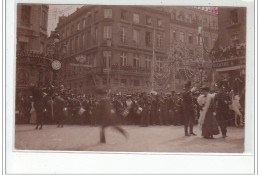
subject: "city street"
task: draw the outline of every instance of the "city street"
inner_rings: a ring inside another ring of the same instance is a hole
[[[242,153],[244,149],[244,128],[228,127],[228,137],[224,139],[219,135],[215,136],[215,139],[204,139],[201,137],[197,125],[194,129],[198,135],[186,137],[184,135],[184,130],[183,126],[151,126],[147,127],[131,126],[122,126],[127,131],[129,135],[128,139],[126,139],[118,132],[111,128],[107,128],[106,133],[107,144],[97,144],[99,140],[99,127],[84,126],[76,125],[65,125],[64,128],[58,128],[54,125],[45,125],[42,130],[35,130],[33,125],[15,125],[15,145],[16,149],[27,150],[59,150],[66,151],[64,150],[73,151],[108,151],[131,152],[201,152]]]

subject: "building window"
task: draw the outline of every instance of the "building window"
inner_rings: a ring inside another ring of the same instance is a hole
[[[156,46],[160,48],[162,47],[162,35],[157,35],[156,40]]]
[[[192,23],[192,14],[188,14],[188,22],[191,23]]]
[[[70,34],[69,31],[69,28],[67,28],[66,34],[67,38]]]
[[[175,20],[176,18],[176,11],[174,9],[171,13],[171,19]]]
[[[94,31],[95,29],[94,33],[95,31],[94,36],[94,42],[97,42],[98,38],[98,27],[95,27]]]
[[[139,24],[140,20],[140,18],[139,14],[134,13],[133,16],[133,21],[135,24]]]
[[[207,18],[204,18],[203,21],[203,26],[207,26],[208,20],[207,22]]]
[[[133,67],[138,68],[140,67],[140,62],[139,55],[137,54],[134,55],[133,63]]]
[[[74,39],[72,39],[71,42],[71,52],[75,51],[74,50]]]
[[[83,48],[83,33],[80,38],[79,36],[79,50],[82,50]]]
[[[19,42],[19,49],[22,50],[27,50],[27,48],[28,44],[25,42]]]
[[[112,37],[112,26],[104,26],[104,39],[111,39]]]
[[[139,31],[134,29],[133,32],[133,41],[135,44],[139,44]]]
[[[145,61],[145,69],[147,70],[151,69],[151,56],[146,56]]]
[[[42,17],[41,22],[41,26],[43,29],[47,29],[47,27],[48,15],[46,11],[42,11],[42,14],[41,19]]]
[[[146,32],[145,34],[145,38],[146,46],[151,46],[151,32]]]
[[[231,45],[236,46],[238,43],[239,45],[239,37],[236,33],[236,35],[232,35],[231,38]]]
[[[80,22],[78,22],[77,25],[77,29],[79,32],[80,28]]]
[[[21,22],[22,24],[26,24],[26,25],[30,24],[31,9],[31,6],[24,5],[22,6],[21,15]]]
[[[157,19],[157,27],[162,28],[162,20],[161,19]]]
[[[40,53],[44,53],[44,43],[41,42],[40,45]]]
[[[189,42],[189,44],[193,44],[193,38],[192,34],[189,34],[188,40]]]
[[[82,37],[82,48],[84,51],[85,47],[85,34],[83,34]]]
[[[104,51],[103,53],[104,61],[103,59],[104,63],[103,61],[104,64],[105,69],[106,68],[110,68],[111,64],[111,51]]]
[[[178,20],[183,21],[184,21],[184,12],[182,11],[180,12],[179,13],[177,17]]]
[[[94,21],[97,21],[98,19],[98,11],[95,11],[94,14]]]
[[[125,10],[121,10],[121,19],[123,20],[127,20],[127,11]]]
[[[121,27],[120,32],[120,40],[122,43],[126,43],[127,41],[127,28],[123,27]]]
[[[75,51],[79,50],[78,49],[78,43],[79,37],[76,37],[75,40]]]
[[[126,52],[121,52],[120,55],[120,65],[122,66],[126,66],[127,64],[127,56]]]
[[[180,32],[180,40],[181,42],[185,42],[185,37],[183,32]]]
[[[203,41],[205,46],[208,46],[209,45],[208,38],[209,37],[204,37]]]
[[[146,23],[147,25],[151,25],[152,21],[152,18],[150,16],[146,16]]]
[[[194,50],[193,49],[189,49],[189,56],[193,57],[194,55]]]
[[[173,31],[172,34],[172,40],[175,41],[177,40],[176,31]]]
[[[231,24],[235,24],[238,23],[238,12],[236,8],[235,10],[233,10],[230,12]]]
[[[127,85],[127,80],[125,79],[121,79],[121,84],[126,85]]]
[[[86,26],[86,19],[83,19],[82,23],[82,27],[85,28]]]
[[[140,86],[140,81],[138,80],[134,80],[134,86]]]
[[[104,18],[112,18],[112,9],[104,9]]]
[[[71,28],[71,34],[75,33],[74,32],[74,25],[72,25]]]
[[[157,72],[161,72],[162,70],[162,58],[158,57],[156,61],[157,61],[157,67],[156,65]]]

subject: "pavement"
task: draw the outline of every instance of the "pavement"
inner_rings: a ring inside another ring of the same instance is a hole
[[[201,134],[197,126],[194,127],[194,131],[198,136],[184,136],[184,126],[151,126],[147,127],[133,126],[122,126],[128,133],[128,138],[123,137],[119,132],[110,127],[106,129],[106,136],[107,144],[99,144],[99,138],[100,128],[96,127],[80,125],[66,125],[62,128],[57,128],[56,125],[44,125],[42,130],[35,130],[35,125],[15,125],[15,148],[18,150],[42,150],[65,151],[102,151],[125,152],[164,152],[179,153],[181,152],[188,153],[192,152],[197,153],[244,153],[244,128],[228,127],[228,138],[222,138],[221,135],[214,136],[214,139],[205,139],[200,136]]]

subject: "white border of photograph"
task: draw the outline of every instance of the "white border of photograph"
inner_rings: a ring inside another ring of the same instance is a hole
[[[254,0],[201,0],[191,1],[177,0],[173,1],[167,0],[151,0],[147,1],[133,0],[117,0],[113,1],[97,0],[91,0],[87,1],[79,0],[47,0],[43,1],[37,0],[8,0],[6,4],[6,71],[7,75],[6,80],[6,170],[7,174],[15,173],[16,174],[40,174],[55,173],[59,174],[98,173],[118,173],[122,174],[145,173],[152,173],[165,174],[163,173],[206,174],[210,173],[219,174],[252,174],[254,171],[254,134],[255,130],[254,115],[254,75],[254,53],[255,49],[254,44]],[[103,4],[116,5],[159,5],[204,6],[234,6],[247,7],[247,40],[246,44],[247,48],[246,63],[246,111],[245,146],[245,153],[241,154],[231,154],[215,153],[213,154],[201,153],[113,153],[109,152],[105,153],[74,152],[50,151],[14,151],[14,128],[15,74],[16,28],[16,3],[32,3],[71,4],[95,4],[99,5]]]

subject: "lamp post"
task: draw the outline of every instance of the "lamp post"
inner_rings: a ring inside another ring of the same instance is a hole
[[[204,69],[202,65],[202,63],[199,67],[200,77],[200,84],[201,88],[203,84],[202,77],[203,71]]]
[[[61,63],[59,59],[60,55],[60,50],[63,53],[64,50],[63,50],[66,45],[62,45],[59,49],[57,44],[58,44],[60,40],[60,36],[58,32],[55,30],[56,31],[52,31],[50,36],[51,42],[49,44],[50,48],[52,48],[53,52],[53,56],[51,66],[52,66],[53,76],[53,84],[56,85],[57,85],[57,76],[58,72],[61,68]]]

